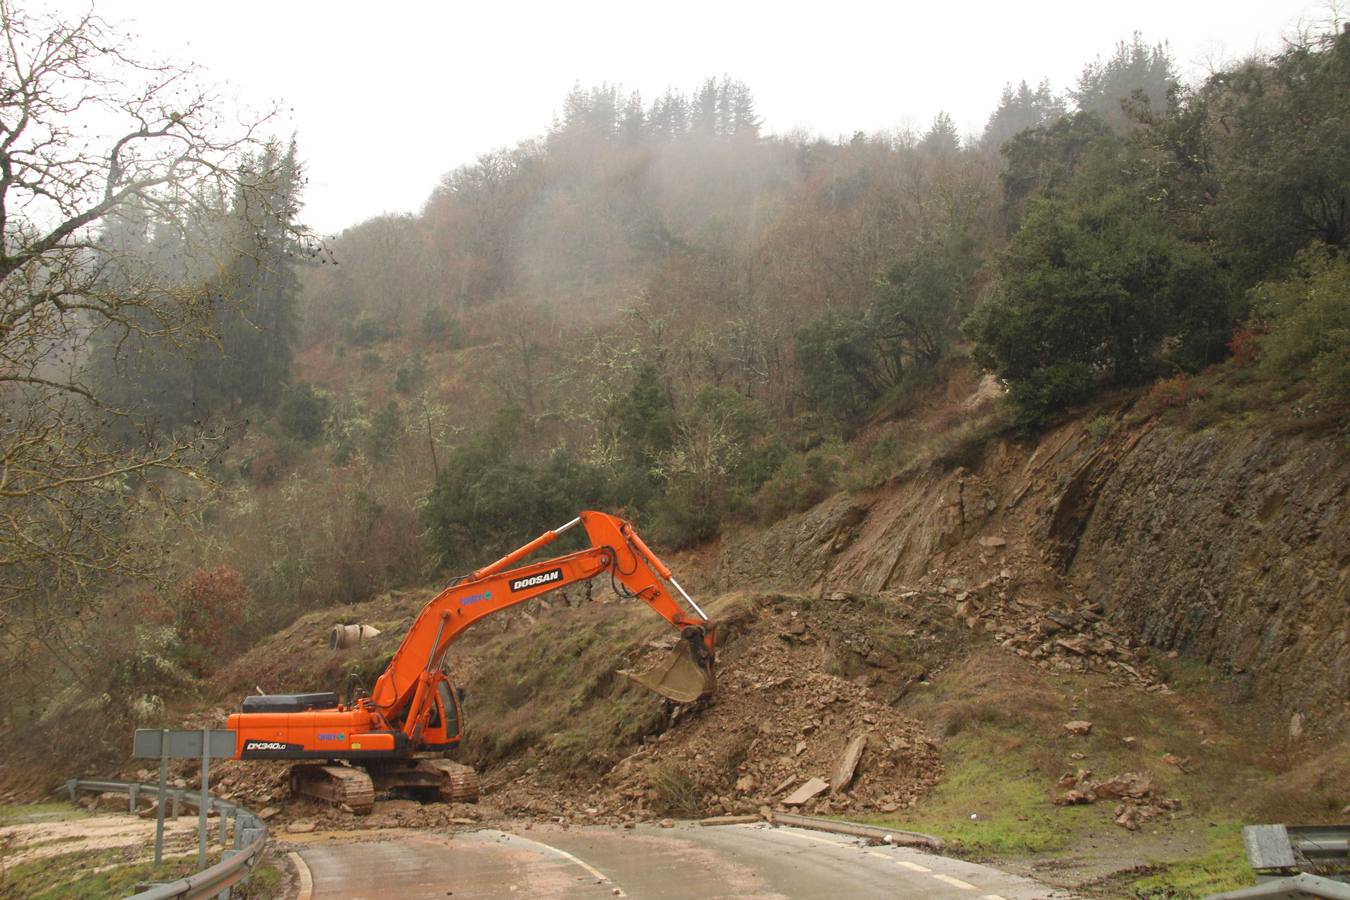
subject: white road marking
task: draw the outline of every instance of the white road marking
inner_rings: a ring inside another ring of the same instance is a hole
[[[838,848],[847,848],[855,845],[850,842],[844,842],[788,830],[780,827],[773,832],[779,835],[791,837],[815,843],[826,844]]]
[[[979,899],[981,900],[1006,900],[999,895],[994,894],[985,895]]]
[[[974,885],[954,877],[943,874],[933,873],[931,877],[938,880],[955,887],[966,890],[974,890],[978,889]]]
[[[926,873],[931,872],[931,869],[922,865],[908,861],[901,860],[896,862],[896,865],[914,871]]]
[[[599,870],[585,861],[566,851],[540,841],[496,830],[497,834],[526,843],[530,843],[550,851],[578,865],[596,878],[608,884],[615,885],[614,881]],[[623,897],[628,896],[616,884],[614,896]]]
[[[299,882],[298,893],[296,900],[309,900],[312,896],[313,884],[311,871],[300,855],[296,852],[292,851],[286,855],[296,868]]]

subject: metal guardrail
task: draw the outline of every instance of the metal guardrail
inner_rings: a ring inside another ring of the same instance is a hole
[[[132,896],[131,900],[171,900],[175,898],[189,898],[228,897],[230,888],[248,877],[259,858],[267,839],[266,825],[256,814],[242,806],[211,796],[208,810],[215,810],[219,817],[219,837],[221,845],[228,842],[230,817],[234,819],[232,847],[224,851],[219,862],[191,876],[155,886]],[[129,810],[134,813],[141,794],[158,798],[159,788],[157,784],[101,779],[70,779],[63,786],[73,803],[79,791],[102,793],[128,793]],[[175,814],[184,804],[196,808],[200,803],[200,792],[174,788],[167,791],[165,799],[172,801]]]
[[[1328,898],[1332,900],[1350,900],[1350,878],[1344,875],[1330,877],[1301,869],[1324,869],[1329,872],[1350,870],[1350,825],[1287,826],[1282,824],[1244,826],[1243,839],[1249,861],[1258,881],[1256,886],[1211,895],[1205,900],[1293,900],[1297,898]]]
[[[1303,900],[1307,898],[1325,898],[1329,900],[1350,900],[1350,884],[1305,873],[1266,882],[1247,888],[1211,895],[1205,900]]]

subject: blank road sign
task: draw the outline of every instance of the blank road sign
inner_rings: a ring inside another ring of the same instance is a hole
[[[133,756],[139,758],[159,758],[165,755],[171,758],[188,758],[199,759],[203,757],[203,737],[207,738],[207,755],[211,758],[229,758],[235,756],[236,732],[229,730],[186,731],[181,730],[136,729],[133,742]]]

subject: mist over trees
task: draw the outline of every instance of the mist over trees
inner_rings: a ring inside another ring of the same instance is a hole
[[[166,562],[179,527],[201,508],[223,435],[209,426],[155,428],[135,406],[121,403],[133,393],[120,376],[146,345],[163,348],[150,390],[161,398],[179,391],[178,373],[194,347],[217,339],[217,327],[236,300],[206,285],[234,257],[223,245],[253,255],[257,233],[226,235],[213,228],[222,195],[262,213],[280,198],[256,184],[244,161],[267,155],[261,133],[271,113],[249,116],[225,109],[190,69],[135,57],[115,28],[93,14],[72,20],[29,12],[6,0],[0,4],[4,51],[0,71],[0,484],[0,638],[16,701],[3,707],[3,716],[39,720],[54,686],[110,677],[137,654],[138,638],[110,647],[101,642],[98,624],[111,599],[172,577]],[[81,695],[87,712],[98,706],[100,690]],[[161,634],[146,641],[173,643]]]
[[[832,479],[839,444],[878,427],[967,352],[1007,383],[1017,423],[1032,427],[1105,389],[1135,386],[1220,362],[1253,313],[1248,293],[1261,278],[1277,277],[1311,239],[1333,250],[1345,241],[1333,212],[1342,208],[1338,129],[1344,126],[1343,35],[1329,33],[1270,58],[1244,61],[1191,89],[1179,83],[1166,45],[1133,36],[1087,66],[1070,90],[1057,95],[1047,82],[1007,84],[982,135],[963,138],[945,113],[922,131],[855,136],[839,142],[801,136],[762,136],[747,85],[712,78],[688,95],[671,90],[651,103],[614,85],[572,89],[548,133],[448,174],[419,216],[371,221],[343,233],[333,247],[342,265],[308,279],[305,344],[358,344],[353,326],[436,353],[431,324],[455,346],[481,347],[482,381],[461,387],[466,410],[498,410],[515,424],[494,442],[519,469],[563,492],[576,476],[575,501],[642,510],[659,538],[675,543],[701,540],[789,495],[810,503]],[[428,510],[435,548],[464,547],[472,523],[498,515],[491,498],[465,489],[502,476],[445,468]],[[472,414],[445,418],[440,435],[483,434],[500,427]],[[732,395],[763,424],[748,444],[730,424]],[[547,458],[562,452],[569,461],[561,481],[544,474]],[[1268,231],[1253,204],[1265,204],[1285,220]],[[467,530],[452,540],[447,514]]]
[[[589,506],[639,517],[644,534],[670,550],[804,510],[837,490],[870,488],[923,467],[965,465],[992,435],[1027,435],[1111,391],[1130,396],[1225,362],[1335,415],[1349,368],[1345,249],[1350,216],[1350,31],[1315,33],[1272,56],[1238,61],[1192,87],[1179,82],[1167,48],[1134,34],[1060,93],[1044,80],[1007,82],[981,134],[964,136],[945,112],[921,129],[850,135],[765,134],[750,85],[722,75],[648,99],[617,84],[572,87],[542,134],[447,172],[417,214],[380,216],[344,230],[321,254],[299,221],[305,174],[299,147],[253,126],[230,130],[206,96],[173,94],[182,72],[130,62],[95,18],[52,30],[0,3],[20,48],[43,48],[44,33],[67,37],[82,53],[51,56],[50,76],[83,85],[91,58],[159,84],[173,96],[144,99],[124,82],[106,82],[102,103],[131,117],[125,139],[75,161],[43,153],[44,139],[70,143],[70,125],[7,69],[0,80],[0,358],[7,523],[0,526],[0,626],[17,639],[5,653],[47,659],[35,683],[67,657],[93,696],[132,695],[139,721],[151,721],[166,692],[186,690],[228,649],[313,610],[469,569]],[[58,611],[79,610],[90,628],[125,628],[122,648],[106,649],[50,627]],[[43,230],[15,198],[38,187],[55,192],[59,227]],[[52,723],[38,701],[0,709],[8,725]],[[986,373],[1007,399],[965,408]],[[39,111],[27,133],[13,115],[26,104]]]
[[[302,173],[293,140],[285,150],[272,140],[238,160],[229,199],[219,195],[184,227],[174,227],[145,212],[122,220],[99,237],[126,259],[133,259],[152,278],[198,297],[200,331],[192,336],[170,336],[126,326],[104,330],[94,341],[91,367],[107,385],[105,399],[143,424],[167,429],[252,407],[267,411],[275,409],[288,382],[298,333],[298,262],[312,260],[307,238],[296,233]],[[107,289],[117,291],[120,272],[111,272]],[[210,256],[197,252],[197,247],[212,247]]]

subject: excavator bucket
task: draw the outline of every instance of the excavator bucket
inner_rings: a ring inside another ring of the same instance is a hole
[[[709,695],[713,692],[715,681],[710,659],[702,665],[695,658],[695,650],[689,641],[681,640],[678,644],[645,670],[640,672],[624,671],[620,672],[637,683],[678,703],[690,703]]]

